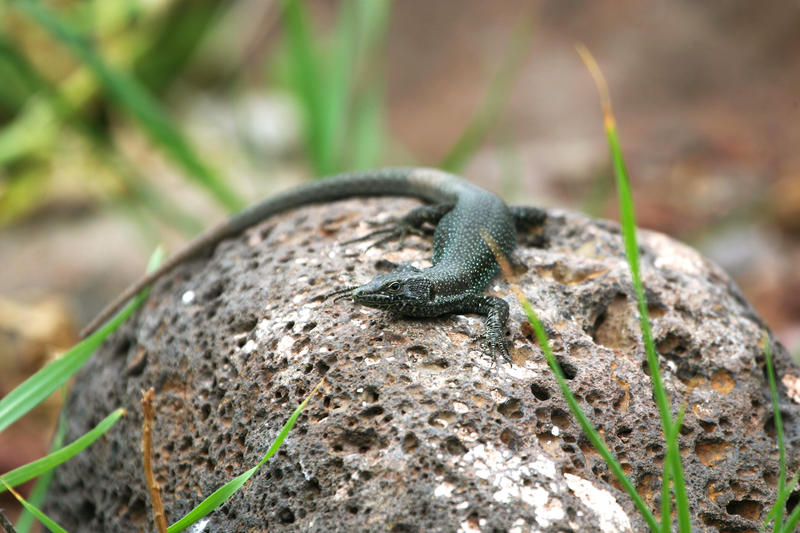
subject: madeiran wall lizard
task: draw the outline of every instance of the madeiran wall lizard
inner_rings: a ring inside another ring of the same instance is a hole
[[[486,316],[486,345],[493,356],[500,354],[507,362],[511,361],[505,337],[505,328],[509,313],[508,304],[501,298],[482,294],[499,269],[494,256],[481,233],[489,234],[507,256],[516,246],[517,228],[542,224],[547,216],[543,210],[535,207],[508,206],[496,195],[446,172],[427,168],[388,168],[342,174],[301,185],[254,204],[206,231],[169,258],[156,270],[133,283],[102,311],[83,331],[84,336],[88,335],[120,308],[129,299],[183,262],[199,255],[222,241],[276,214],[301,206],[357,197],[397,196],[418,198],[430,204],[414,208],[392,226],[374,231],[359,240],[381,235],[379,243],[404,236],[407,232],[416,232],[426,223],[435,225],[431,268],[421,269],[408,265],[400,265],[388,273],[378,274],[367,284],[340,288],[328,294],[352,299],[355,303],[411,317],[432,317],[450,313],[468,314],[473,313]]]

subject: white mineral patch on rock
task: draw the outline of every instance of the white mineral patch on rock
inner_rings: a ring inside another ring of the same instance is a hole
[[[790,374],[783,375],[782,381],[785,386],[787,390],[787,395],[796,403],[800,404],[800,377]]]
[[[564,476],[570,489],[584,504],[598,515],[598,525],[603,533],[615,533],[632,531],[629,519],[612,494],[606,490],[595,487],[592,483],[587,480],[565,472]]]
[[[496,489],[493,495],[494,500],[503,504],[511,504],[521,502],[532,508],[538,524],[544,528],[566,516],[561,501],[551,496],[551,491],[534,483],[541,477],[551,478],[555,476],[555,463],[542,456],[529,463],[523,463],[520,457],[507,450],[499,449],[490,443],[476,445],[461,458],[470,467],[476,477],[490,482]]]
[[[434,490],[434,496],[441,498],[449,498],[452,494],[455,487],[453,484],[444,482],[437,486]]]

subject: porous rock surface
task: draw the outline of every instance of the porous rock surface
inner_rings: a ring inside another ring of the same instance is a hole
[[[480,351],[481,317],[450,316],[433,319],[399,319],[381,311],[323,300],[320,296],[337,287],[365,282],[381,268],[381,259],[427,266],[431,242],[417,237],[383,249],[340,243],[369,231],[366,220],[401,215],[416,203],[401,199],[350,201],[299,209],[270,220],[218,246],[212,256],[189,262],[156,284],[145,307],[105,343],[78,378],[67,405],[72,440],[121,405],[129,414],[95,445],[57,470],[46,511],[71,531],[151,531],[153,527],[140,454],[142,389],[155,388],[154,464],[170,524],[226,481],[257,463],[292,411],[324,376],[325,382],[279,451],[230,502],[208,517],[205,531],[399,531],[406,532],[645,531],[646,525],[572,418],[521,311],[500,278],[490,288],[510,302],[509,340],[515,365],[496,365]],[[725,274],[692,250],[659,234],[641,232],[642,269],[661,367],[674,409],[688,406],[680,439],[694,527],[698,531],[755,531],[775,497],[777,450],[761,341],[764,325]],[[516,257],[521,285],[543,321],[574,392],[648,505],[658,511],[664,449],[618,225],[554,210],[541,233],[522,235]],[[786,385],[799,376],[781,345],[773,343],[791,471],[798,467],[800,406],[786,395]]]

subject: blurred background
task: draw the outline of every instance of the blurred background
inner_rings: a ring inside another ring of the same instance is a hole
[[[666,233],[693,246],[725,268],[790,352],[800,353],[800,63],[800,4],[785,2],[701,2],[453,0],[274,0],[0,0],[0,396],[76,341],[79,327],[142,271],[153,248],[161,242],[171,249],[245,204],[314,176],[385,165],[427,165],[454,171],[516,203],[566,207],[599,217],[616,218],[616,199],[596,89],[573,47],[580,40],[593,52],[609,80],[618,126],[632,179],[640,226]],[[0,473],[39,456],[47,451],[59,397],[0,434]],[[3,493],[0,507],[14,507]]]

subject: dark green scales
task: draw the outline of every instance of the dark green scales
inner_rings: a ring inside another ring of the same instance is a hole
[[[545,218],[544,210],[530,207],[509,207],[496,195],[448,173],[427,168],[390,168],[371,171],[343,174],[302,185],[250,206],[219,225],[205,232],[167,260],[161,267],[134,283],[115,299],[83,332],[89,334],[133,296],[181,263],[209,249],[224,239],[237,234],[273,215],[301,206],[357,197],[397,196],[418,198],[430,204],[413,209],[391,227],[374,231],[358,241],[380,235],[379,243],[405,236],[409,232],[418,232],[427,223],[435,226],[431,268],[421,269],[408,265],[400,265],[391,272],[378,275],[366,284],[334,290],[330,293],[349,298],[359,304],[411,317],[431,317],[451,313],[486,315],[486,342],[492,354],[500,352],[506,361],[511,362],[504,335],[509,306],[503,299],[482,294],[498,270],[498,265],[482,234],[488,234],[508,256],[515,248],[517,227],[541,224]]]

